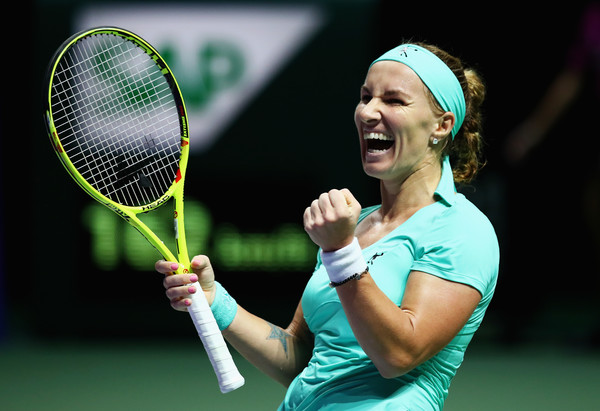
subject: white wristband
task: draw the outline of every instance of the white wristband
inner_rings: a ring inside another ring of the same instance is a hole
[[[367,266],[362,255],[362,252],[356,236],[350,244],[338,250],[330,252],[321,252],[321,257],[329,277],[332,285],[335,286],[342,284],[352,278],[360,278],[361,274],[367,271]]]

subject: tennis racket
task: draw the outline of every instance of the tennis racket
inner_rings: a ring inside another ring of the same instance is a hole
[[[156,50],[142,38],[124,29],[112,27],[99,27],[77,33],[63,43],[52,58],[47,74],[48,93],[45,103],[46,124],[54,150],[70,175],[89,195],[112,210],[134,227],[160,252],[165,260],[179,262],[180,268],[174,274],[188,272],[190,263],[185,240],[183,190],[189,151],[188,120],[182,96],[172,72]],[[192,304],[188,310],[214,369],[222,392],[229,392],[243,386],[244,379],[237,369],[208,304],[203,292],[192,294]],[[138,218],[138,214],[149,212],[168,202],[172,197],[174,205],[174,233],[177,251],[177,258],[150,229]]]

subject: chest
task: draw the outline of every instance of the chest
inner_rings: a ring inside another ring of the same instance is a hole
[[[382,221],[379,210],[368,215],[358,223],[355,231],[355,235],[358,239],[362,249],[365,249],[375,244],[387,236],[410,219],[410,217],[418,211],[418,207],[413,210],[406,212],[390,221]]]
[[[408,277],[410,273],[412,264],[415,259],[415,248],[410,239],[406,238],[392,242],[395,244],[376,244],[363,250],[363,257],[368,266],[370,275],[378,286],[395,304],[400,305],[403,297]],[[329,287],[329,278],[323,265],[319,264],[308,283],[305,289],[302,299],[302,306],[307,324],[313,333],[323,332],[332,333],[342,338],[352,338],[352,333],[345,317],[342,306],[335,289]]]

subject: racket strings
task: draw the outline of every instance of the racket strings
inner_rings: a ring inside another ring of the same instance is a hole
[[[123,63],[121,62],[116,68],[117,70],[112,70],[111,77],[108,77],[108,84],[116,84],[117,87],[128,87],[127,83],[123,83],[123,78],[115,82],[115,77],[119,75],[118,70],[120,70]],[[142,160],[138,158],[139,156],[139,152],[135,150],[135,146],[133,145],[125,148],[132,154],[134,161]],[[116,112],[113,106],[109,105],[108,113],[112,116],[119,115],[123,114]],[[132,131],[130,130],[126,129],[121,132],[129,133]],[[121,161],[124,159],[122,155],[116,158]],[[123,103],[122,99],[119,95],[119,103]],[[127,56],[125,57],[130,59],[134,56]],[[114,90],[109,90],[109,93],[114,93]],[[91,124],[91,127],[97,127],[99,126]],[[121,104],[120,108],[126,107]],[[129,51],[127,54],[131,54]],[[147,82],[142,84],[148,84]],[[131,144],[132,142],[127,143]],[[108,110],[104,110],[105,112]],[[119,143],[119,141],[116,142]],[[124,176],[127,177],[127,175]],[[135,189],[134,192],[135,195]]]
[[[176,176],[180,154],[181,130],[179,111],[169,82],[160,68],[147,53],[128,40],[112,35],[100,35],[81,40],[74,45],[56,68],[53,82],[52,103],[57,131],[64,149],[78,171],[93,187],[104,195],[122,204],[137,206],[150,203],[160,198],[168,190]]]

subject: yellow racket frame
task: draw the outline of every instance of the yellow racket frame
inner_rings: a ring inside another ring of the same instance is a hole
[[[129,39],[144,49],[161,69],[164,74],[169,74],[172,84],[173,91],[177,93],[177,100],[182,130],[179,166],[176,177],[172,184],[162,197],[151,203],[135,207],[122,205],[106,197],[86,181],[73,164],[63,148],[55,127],[51,110],[52,81],[49,82],[47,99],[46,122],[50,138],[55,151],[64,167],[75,181],[93,198],[119,215],[135,228],[158,250],[165,260],[179,262],[179,268],[175,274],[189,272],[190,263],[185,235],[183,194],[185,177],[189,154],[189,141],[187,113],[182,95],[174,75],[164,60],[154,48],[144,40],[135,34],[123,29],[111,27],[95,28],[80,33],[68,39],[53,58],[53,65],[49,72],[50,80],[54,77],[56,66],[62,56],[74,43],[91,34],[114,34]],[[174,223],[175,241],[177,249],[177,258],[171,251],[149,227],[138,218],[138,214],[146,213],[163,205],[172,198],[174,199]]]

